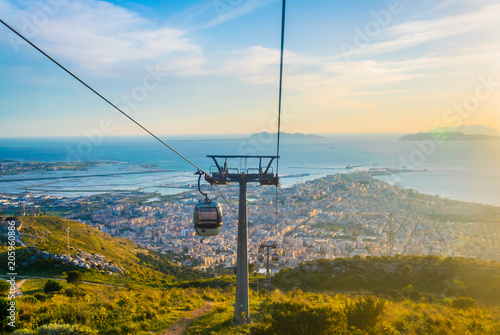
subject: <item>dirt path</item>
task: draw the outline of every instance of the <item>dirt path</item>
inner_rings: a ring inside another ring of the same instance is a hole
[[[178,320],[170,327],[167,330],[163,335],[184,335],[192,321],[200,317],[205,314],[209,313],[214,307],[212,302],[207,302],[204,306],[193,311],[186,317],[181,318]]]
[[[16,283],[16,296],[22,296],[23,294],[23,293],[20,289],[23,284],[28,280],[26,279],[24,279]]]
[[[33,279],[48,279],[62,281],[66,281],[66,278],[49,277],[31,276],[18,276],[15,278],[27,278],[21,281],[24,283],[26,280]],[[122,287],[125,285],[121,284],[111,284],[95,282],[87,281],[81,281],[81,283],[97,285],[100,285],[112,287]],[[4,275],[0,275],[0,279],[2,277],[7,277],[8,279],[8,276]]]

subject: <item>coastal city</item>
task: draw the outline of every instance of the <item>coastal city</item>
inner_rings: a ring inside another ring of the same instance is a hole
[[[274,271],[284,267],[293,267],[302,262],[320,258],[333,259],[340,257],[408,254],[470,257],[485,260],[499,260],[500,246],[497,225],[500,209],[496,207],[463,202],[422,194],[377,180],[377,175],[392,173],[388,170],[381,169],[376,171],[357,171],[347,174],[337,174],[278,189],[278,197],[274,186],[248,185],[249,262],[256,264],[258,270],[263,268],[261,243],[274,241],[278,247],[271,250],[274,260],[272,267]],[[209,195],[221,204],[224,214],[223,225],[219,234],[211,237],[198,237],[193,226],[193,208],[202,196],[193,190],[159,199],[157,195],[140,192],[110,193],[72,198],[33,194],[29,192],[18,194],[0,194],[0,204],[3,212],[16,210],[21,215],[40,215],[57,212],[62,217],[91,225],[112,236],[130,238],[140,246],[162,253],[169,253],[181,263],[205,270],[233,268],[236,262],[238,195],[238,186],[223,186],[224,200],[216,189],[209,189]]]

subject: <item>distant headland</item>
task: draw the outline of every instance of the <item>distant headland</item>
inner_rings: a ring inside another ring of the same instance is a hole
[[[500,141],[500,136],[496,136],[475,134],[466,134],[459,132],[448,132],[434,133],[428,132],[430,133],[421,133],[405,135],[399,138],[399,140],[404,141],[427,140],[431,140],[435,139],[445,141]]]
[[[464,125],[456,127],[445,127],[437,128],[427,132],[421,132],[414,134],[405,135],[399,138],[399,140],[404,141],[427,140],[456,141],[500,141],[500,132],[494,128],[481,125]]]

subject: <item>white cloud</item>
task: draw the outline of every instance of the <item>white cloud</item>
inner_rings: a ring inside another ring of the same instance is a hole
[[[478,66],[470,68],[470,64],[480,64],[487,73],[489,61],[496,60],[500,46],[486,46],[482,48],[474,48],[464,47],[464,54],[442,55],[438,53],[420,57],[401,60],[383,61],[367,60],[348,62],[339,60],[335,57],[319,57],[305,56],[289,51],[284,52],[284,89],[292,100],[313,105],[343,107],[359,107],[373,111],[377,109],[373,103],[361,102],[364,98],[387,95],[397,99],[408,99],[429,98],[428,93],[421,95],[422,81],[431,83],[437,80],[452,82],[458,78],[477,77]],[[277,85],[279,72],[279,50],[266,48],[261,46],[253,46],[218,57],[218,66],[207,70],[208,74],[226,76],[236,78],[244,82],[257,85]],[[451,97],[445,86],[443,92],[432,97]]]
[[[333,57],[314,57],[300,55],[286,50],[284,57],[284,90],[294,101],[307,102],[312,105],[347,107],[359,107],[371,110],[376,110],[374,104],[359,101],[359,97],[366,96],[408,92],[408,89],[381,90],[379,85],[401,83],[422,76],[421,72],[433,66],[432,59],[424,59],[419,61],[383,62],[368,61],[352,62],[339,61]],[[213,75],[220,75],[237,78],[244,82],[257,85],[277,85],[279,73],[279,50],[266,48],[261,46],[253,46],[226,55],[223,59],[219,59],[218,66],[206,71]]]
[[[201,30],[213,27],[241,17],[278,0],[206,0],[189,8],[176,16],[181,26],[185,26],[188,31]]]
[[[245,82],[255,84],[263,84],[274,83],[277,79],[278,69],[277,65],[279,61],[280,55],[279,50],[271,49],[260,46],[252,46],[245,49],[217,55],[217,61],[212,62],[215,67],[209,72],[215,75],[234,76],[238,77]]]
[[[483,1],[487,5],[469,12],[452,15],[448,15],[435,19],[409,21],[389,27],[381,32],[374,42],[361,47],[357,55],[367,57],[391,53],[396,51],[408,49],[426,43],[433,42],[445,39],[458,38],[465,34],[476,34],[479,36],[494,36],[500,32],[500,27],[498,24],[498,18],[500,15],[500,6],[498,3],[490,5],[490,1]]]
[[[234,9],[219,16],[214,8],[215,0],[206,1],[183,12],[180,16],[185,22],[186,30],[159,27],[138,14],[107,2],[92,0],[78,0],[62,5],[32,37],[40,46],[56,56],[63,57],[101,74],[119,75],[130,72],[131,68],[142,68],[146,65],[157,64],[171,75],[198,75],[225,76],[256,85],[277,85],[279,72],[279,50],[256,46],[210,54],[206,60],[201,48],[188,38],[187,31],[204,28],[232,20],[276,0],[240,0]],[[353,106],[375,111],[376,107],[373,103],[361,102],[363,97],[395,93],[412,100],[411,90],[418,85],[411,80],[428,80],[463,75],[473,62],[483,65],[498,59],[500,48],[497,44],[487,45],[479,40],[461,39],[465,34],[475,34],[482,37],[499,33],[498,19],[500,11],[500,5],[485,0],[481,2],[482,7],[432,19],[416,19],[394,25],[381,32],[374,42],[362,48],[361,57],[349,63],[336,56],[314,57],[289,51],[285,53],[284,81],[285,91],[292,99],[306,103],[327,106]],[[4,0],[0,0],[2,15],[16,26],[21,27],[34,18],[42,10],[37,1],[23,2],[23,7]],[[399,56],[398,60],[389,54],[435,41],[446,42],[450,45],[438,44],[425,49],[428,54],[415,56],[409,53]],[[375,61],[369,58],[378,55],[389,55],[385,61]],[[454,5],[451,1],[440,9],[446,9]],[[469,71],[477,73],[479,65]]]
[[[104,1],[88,0],[69,1],[60,1],[60,5],[49,8],[41,7],[37,1],[24,3],[22,8],[14,3],[0,2],[0,8],[6,8],[2,15],[18,30],[57,58],[62,57],[100,74],[120,75],[119,69],[143,68],[153,62],[171,75],[190,75],[203,73],[202,67],[205,60],[201,48],[190,40],[183,31],[162,27],[157,27],[150,21],[126,9]]]
[[[216,10],[218,17],[211,20],[206,24],[204,28],[212,27],[221,24],[225,22],[230,21],[245,15],[254,11],[259,8],[279,0],[241,0],[231,1],[211,0],[212,5]],[[231,6],[230,3],[234,3],[236,5]]]
[[[328,106],[355,106],[374,110],[374,105],[361,102],[359,97],[399,93],[395,98],[408,99],[450,97],[448,87],[444,87],[442,92],[431,96],[425,90],[426,83],[433,85],[436,80],[451,87],[457,79],[466,80],[477,77],[478,73],[487,73],[498,64],[500,53],[500,45],[493,41],[500,32],[500,26],[497,22],[500,15],[500,5],[487,0],[476,3],[470,3],[468,8],[459,10],[434,19],[415,19],[395,25],[381,32],[375,42],[363,48],[360,55],[351,62],[342,61],[343,57],[311,57],[287,51],[285,55],[285,92],[293,94],[293,100]],[[279,67],[279,50],[253,46],[223,56],[219,66],[209,72],[237,77],[244,82],[255,84],[277,84]],[[420,47],[417,53],[405,52],[393,57],[394,52],[403,51],[416,46]],[[437,10],[448,9],[453,6],[454,1],[450,1],[444,6],[438,5]],[[387,55],[384,61],[375,61],[372,56]],[[392,90],[385,90],[380,87],[399,87]]]

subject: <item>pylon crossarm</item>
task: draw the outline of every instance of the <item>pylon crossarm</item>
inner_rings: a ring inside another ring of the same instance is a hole
[[[275,158],[279,158],[277,156],[276,157],[272,157],[269,162],[264,172],[262,173],[267,174],[268,174],[270,168]]]
[[[272,164],[274,160],[280,158],[277,156],[266,156],[244,155],[209,155],[206,157],[210,158],[214,161],[217,172],[211,172],[212,181],[208,180],[211,184],[227,184],[231,182],[240,182],[242,178],[245,178],[246,182],[258,182],[262,185],[278,185],[278,176],[272,172]],[[258,159],[258,168],[247,168],[243,170],[234,167],[229,169],[228,159]],[[269,159],[269,162],[265,166],[265,170],[263,169],[262,160],[265,159]],[[221,164],[220,160],[224,160],[224,164]],[[255,173],[249,172],[255,170]]]

